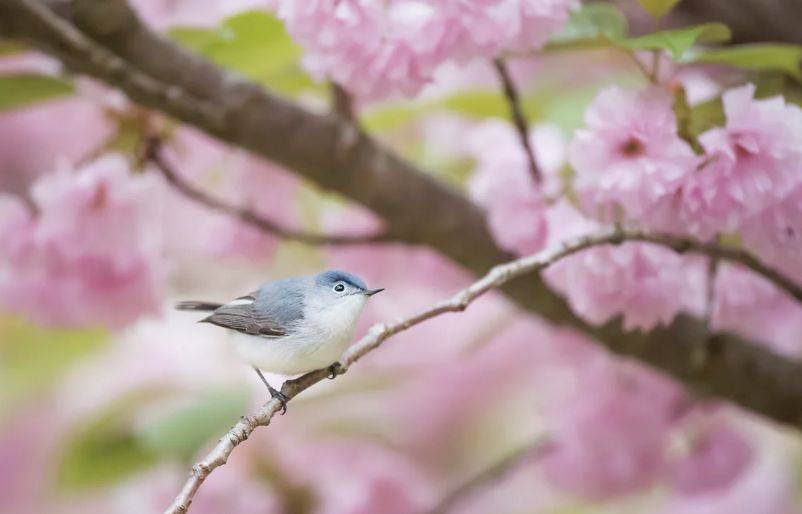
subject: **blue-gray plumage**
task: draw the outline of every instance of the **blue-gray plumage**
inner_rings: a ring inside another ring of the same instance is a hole
[[[356,322],[368,298],[383,289],[370,290],[358,276],[341,270],[331,270],[310,276],[287,278],[264,284],[256,291],[225,304],[216,304],[205,302],[183,302],[176,307],[181,310],[214,311],[202,321],[232,330],[234,349],[239,357],[253,366],[274,396],[282,396],[265,381],[259,369],[286,375],[293,375],[323,368],[336,362],[351,340]]]

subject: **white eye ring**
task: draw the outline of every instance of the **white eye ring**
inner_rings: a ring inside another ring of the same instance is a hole
[[[336,284],[333,289],[334,289],[335,292],[342,292],[345,290],[345,286],[342,284]]]

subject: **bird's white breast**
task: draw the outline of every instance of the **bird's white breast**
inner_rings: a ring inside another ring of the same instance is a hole
[[[311,303],[305,306],[304,318],[296,330],[286,336],[270,338],[234,332],[232,338],[237,355],[243,360],[268,372],[287,375],[294,375],[326,367],[338,360],[351,341],[357,320],[364,307],[367,297],[363,295],[351,295],[325,307]]]

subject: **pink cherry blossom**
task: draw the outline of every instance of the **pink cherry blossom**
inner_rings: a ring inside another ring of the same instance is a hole
[[[582,390],[574,401],[563,406],[558,426],[554,434],[554,448],[544,459],[542,463],[546,478],[559,488],[586,498],[599,499],[633,493],[649,486],[660,477],[665,465],[663,448],[670,429],[678,413],[680,396],[677,387],[662,378],[642,370],[633,368],[618,368],[609,364],[600,368],[585,371]]]
[[[706,493],[688,496],[680,495],[670,500],[661,512],[665,514],[791,514],[799,512],[794,500],[795,488],[792,479],[794,474],[785,463],[775,456],[764,455],[759,459],[727,487],[713,490]]]
[[[409,514],[422,511],[423,506],[431,502],[431,494],[420,469],[402,455],[366,441],[344,439],[301,440],[293,445],[277,445],[275,451],[283,470],[296,484],[310,489],[313,496],[318,502],[315,512],[319,514],[368,514],[380,512],[390,514]],[[287,439],[292,439],[292,435],[287,433]]]
[[[377,2],[369,0],[318,0],[303,2],[281,0],[276,2],[277,14],[284,20],[291,35],[306,48],[305,64],[316,76],[331,78],[363,98],[374,99],[400,94],[411,97],[431,80],[436,69],[447,60],[494,56],[503,50],[527,50],[540,47],[546,39],[567,21],[569,11],[578,6],[577,0],[483,0],[479,2],[416,0],[394,0],[390,2]]]
[[[779,203],[802,183],[802,110],[798,106],[785,103],[781,96],[758,101],[753,98],[755,88],[751,84],[727,91],[722,97],[727,121],[725,127],[712,129],[699,137],[711,161],[699,171],[689,176],[682,189],[682,222],[687,225],[686,229],[703,237],[709,237],[719,232],[728,232],[737,229],[743,220]]]
[[[7,231],[0,238],[3,244],[0,295],[6,310],[23,314],[38,322],[55,325],[99,325],[118,327],[128,324],[143,314],[155,312],[160,305],[163,276],[160,261],[161,236],[157,222],[159,201],[154,198],[153,182],[143,177],[132,178],[128,174],[126,161],[119,157],[110,155],[77,170],[61,169],[40,179],[33,187],[32,198],[38,211],[35,218],[21,219],[19,207],[11,209],[14,221],[2,224]]]
[[[802,306],[795,300],[782,292],[768,280],[746,268],[723,263],[719,268],[715,285],[715,303],[713,311],[713,325],[718,328],[736,332],[770,346],[774,350],[784,354],[799,355],[802,350],[802,341],[798,338],[802,327]]]
[[[574,310],[592,323],[603,324],[618,315],[623,315],[624,328],[648,330],[659,324],[668,324],[680,310],[694,308],[703,296],[704,282],[701,263],[695,260],[686,258],[663,247],[647,243],[626,243],[619,246],[604,246],[589,249],[563,259],[544,272],[544,277],[555,289],[565,295]]]
[[[745,220],[741,228],[741,233],[746,247],[756,253],[765,261],[802,284],[802,186],[799,186],[782,201]]]
[[[701,494],[730,486],[753,462],[753,448],[746,436],[721,417],[713,414],[683,429],[684,449],[681,455],[670,464],[668,471],[668,479],[675,489],[685,495]]]
[[[577,131],[569,149],[569,159],[576,173],[575,187],[584,211],[590,215],[606,221],[645,220],[651,213],[657,201],[674,193],[688,174],[693,171],[696,159],[690,146],[678,136],[675,116],[672,110],[672,98],[668,91],[656,87],[635,91],[629,91],[614,87],[605,90],[598,95],[585,114],[586,127]],[[621,213],[625,219],[617,219]]]
[[[476,161],[477,165],[469,184],[470,195],[486,210],[488,223],[495,238],[503,248],[521,254],[529,254],[541,249],[548,235],[548,227],[544,213],[545,206],[540,189],[533,181],[523,150],[512,127],[502,122],[487,122],[473,131],[467,144],[469,153]]]

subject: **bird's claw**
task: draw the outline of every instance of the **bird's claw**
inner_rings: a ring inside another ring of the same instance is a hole
[[[287,402],[289,401],[289,397],[280,391],[272,388],[270,390],[271,397],[276,399],[280,402],[281,406],[281,415],[285,414],[287,410]]]
[[[338,362],[334,363],[328,367],[328,378],[331,379],[337,378],[335,377],[340,374],[342,369],[342,365]]]

